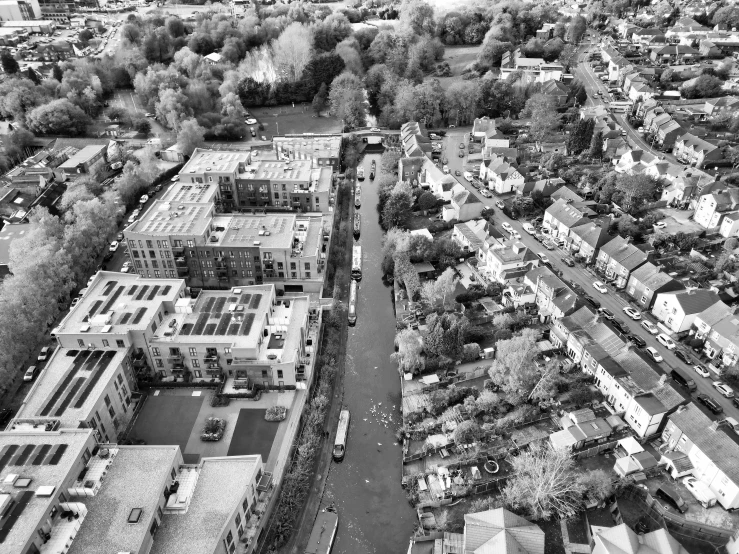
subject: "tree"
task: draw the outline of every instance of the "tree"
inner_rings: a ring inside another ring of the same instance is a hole
[[[710,98],[722,95],[724,82],[719,78],[713,75],[707,74],[703,74],[696,78],[686,82],[682,85],[681,90],[682,95],[687,99],[702,98]]]
[[[334,79],[331,85],[329,95],[329,101],[331,113],[336,117],[342,120],[345,128],[350,129],[363,126],[366,120],[364,104],[364,95],[362,81],[354,74],[349,72],[345,72]]]
[[[343,13],[333,12],[322,21],[315,25],[313,39],[316,50],[327,52],[334,50],[339,43],[350,36],[352,32],[351,23]]]
[[[4,72],[9,75],[15,74],[19,72],[20,68],[18,62],[10,54],[7,50],[3,50],[0,54],[0,63]]]
[[[481,69],[485,70],[500,66],[501,60],[504,53],[513,49],[513,43],[506,41],[501,41],[491,37],[489,31],[486,36],[481,49],[477,57],[477,64]]]
[[[160,27],[146,34],[141,45],[141,51],[145,58],[151,63],[160,63],[165,62],[171,59],[173,55],[173,47],[172,38],[164,27]]]
[[[407,373],[417,373],[423,368],[424,364],[421,354],[423,349],[423,341],[419,332],[410,328],[400,329],[394,341],[399,350],[390,356],[398,364],[400,372]]]
[[[466,318],[445,312],[440,315],[433,313],[427,317],[427,328],[423,335],[424,341],[424,347],[426,352],[436,356],[445,356],[453,360],[457,360],[461,357],[464,345],[464,340],[469,323]]]
[[[574,462],[567,449],[556,449],[547,443],[538,442],[532,444],[529,448],[511,459],[512,475],[502,493],[503,502],[508,508],[520,513],[522,512],[531,519],[543,519],[548,520],[554,517],[561,518],[569,517],[580,508],[584,487],[574,469]]]
[[[123,26],[121,31],[121,35],[124,40],[124,44],[127,43],[131,45],[139,45],[141,38],[141,33],[140,28],[136,25],[130,23]]]
[[[592,137],[588,154],[591,159],[597,159],[602,161],[603,153],[603,135],[602,131],[596,131]]]
[[[670,67],[666,67],[660,76],[660,84],[665,87],[670,86],[672,82],[674,74],[674,69]]]
[[[180,129],[177,136],[177,143],[183,154],[189,156],[193,153],[195,149],[201,146],[204,142],[205,129],[199,125],[195,119],[191,118],[182,122]]]
[[[448,88],[446,94],[446,104],[450,112],[456,112],[456,120],[457,124],[464,124],[471,121],[474,117],[476,108],[479,102],[480,96],[480,89],[478,84],[474,81],[455,81]]]
[[[318,92],[314,97],[312,103],[312,108],[316,115],[320,117],[321,113],[327,109],[328,105],[328,89],[326,83],[322,83],[320,88]]]
[[[423,284],[421,294],[423,299],[427,302],[430,307],[434,307],[438,304],[446,310],[452,309],[455,304],[455,298],[453,294],[456,287],[457,279],[455,272],[452,268],[448,268],[435,280],[431,280],[427,281]]]
[[[60,134],[73,136],[83,134],[91,120],[86,113],[67,99],[57,99],[33,109],[26,117],[27,127],[36,134]]]
[[[400,9],[400,24],[401,28],[414,34],[420,36],[428,34],[434,34],[436,26],[433,7],[424,0],[403,0]]]
[[[526,102],[524,109],[524,113],[532,119],[536,124],[531,126],[529,134],[534,140],[542,140],[552,133],[560,124],[560,117],[556,110],[556,103],[551,97],[538,93],[530,97]]]
[[[78,184],[75,182],[69,186],[60,199],[59,208],[62,212],[65,212],[72,208],[77,202],[90,200],[94,198],[94,195],[88,190],[86,186]]]
[[[712,20],[714,24],[725,24],[730,29],[735,28],[739,28],[739,7],[735,3],[730,5],[727,5],[720,8],[714,13]]]
[[[644,174],[621,174],[616,180],[616,189],[623,195],[620,203],[625,210],[630,213],[641,208],[642,203],[652,198],[657,188],[657,182],[649,176]]]
[[[311,59],[313,48],[313,36],[311,28],[302,24],[293,22],[285,29],[273,45],[274,61],[281,79],[290,82],[297,82],[302,76],[304,71]]]
[[[430,210],[436,207],[438,202],[436,196],[430,191],[426,191],[421,194],[418,200],[418,204],[420,209],[424,211]]]
[[[399,152],[390,150],[386,150],[381,154],[380,167],[380,171],[383,173],[392,174],[398,171],[398,163],[401,156]]]
[[[476,442],[482,435],[482,430],[476,422],[472,420],[465,420],[458,424],[453,434],[454,441],[457,446],[469,444]]]
[[[599,503],[613,494],[614,490],[614,485],[613,480],[610,475],[601,469],[597,469],[578,474],[577,479],[579,484],[583,489],[583,496],[594,502]]]
[[[587,29],[587,24],[585,18],[577,14],[571,21],[568,28],[568,36],[567,34],[568,41],[574,44],[579,44]]]
[[[134,124],[134,128],[137,132],[142,134],[147,135],[151,132],[151,124],[146,118],[142,118],[137,120]]]
[[[413,196],[410,187],[407,183],[398,183],[393,190],[386,202],[382,212],[382,224],[384,229],[390,229],[393,227],[405,227],[411,215],[413,204]]]
[[[489,370],[489,374],[494,383],[503,389],[512,403],[518,403],[527,398],[540,377],[540,373],[534,362],[536,355],[536,339],[534,329],[526,328],[518,335],[510,339],[497,342],[497,349],[496,358]]]

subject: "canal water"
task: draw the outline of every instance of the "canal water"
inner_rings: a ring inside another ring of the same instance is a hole
[[[394,349],[395,324],[390,287],[383,284],[381,270],[381,248],[383,233],[379,225],[376,207],[378,197],[376,187],[369,179],[371,160],[375,160],[379,170],[380,156],[372,153],[362,160],[367,178],[362,182],[361,233],[359,241],[363,251],[363,277],[359,286],[357,326],[349,328],[343,404],[351,412],[351,423],[345,459],[340,464],[332,463],[327,481],[323,503],[335,502],[340,518],[339,529],[333,550],[333,554],[401,554],[407,552],[409,539],[414,529],[415,516],[401,487],[402,453],[393,433],[401,423],[399,378],[396,366],[390,357]]]

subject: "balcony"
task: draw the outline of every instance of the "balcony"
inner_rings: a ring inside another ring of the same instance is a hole
[[[185,257],[176,257],[174,261],[175,262],[175,266],[180,267],[187,267],[187,261]]]
[[[172,353],[171,351],[167,357],[168,361],[183,361],[183,356],[181,352]]]
[[[207,363],[211,363],[216,362],[219,360],[219,356],[220,357],[218,353],[212,353],[214,354],[209,354],[204,357],[204,362]]]
[[[178,276],[184,276],[189,275],[189,271],[190,271],[189,267],[176,267]]]
[[[228,263],[225,261],[216,261],[215,264],[215,269],[218,270],[228,270]]]
[[[185,247],[183,246],[173,246],[172,249],[173,254],[175,257],[184,255],[185,251]]]
[[[87,508],[84,504],[76,502],[68,502],[59,504],[60,512],[54,519],[51,526],[47,531],[44,527],[42,537],[43,543],[37,551],[43,554],[62,554],[66,553],[73,542],[87,514]]]
[[[132,364],[135,369],[139,369],[147,366],[147,362],[146,357],[142,351],[140,351],[135,353],[131,356],[131,360]]]

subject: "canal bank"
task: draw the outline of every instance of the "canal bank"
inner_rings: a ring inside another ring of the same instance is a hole
[[[352,413],[346,456],[342,463],[332,464],[327,481],[322,506],[332,503],[337,507],[340,520],[339,529],[333,550],[334,554],[378,553],[395,554],[406,552],[416,519],[400,484],[402,469],[402,451],[394,436],[395,429],[401,424],[399,379],[396,364],[389,358],[394,350],[395,321],[390,288],[383,284],[381,268],[381,249],[383,232],[379,225],[376,209],[378,198],[376,184],[367,178],[362,183],[361,234],[358,242],[363,250],[363,276],[359,286],[357,326],[349,328],[344,386],[343,404]],[[380,164],[380,154],[372,154],[364,157],[361,163],[369,177],[371,161]]]

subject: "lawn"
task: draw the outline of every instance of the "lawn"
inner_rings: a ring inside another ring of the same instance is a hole
[[[255,108],[249,108],[249,112],[264,126],[264,131],[255,130],[259,136],[264,135],[269,139],[276,135],[311,133],[321,134],[340,133],[341,121],[334,117],[315,117],[310,104],[296,104],[294,107],[290,105]]]
[[[148,396],[132,430],[129,438],[133,440],[142,440],[151,445],[179,445],[182,451],[184,451],[205,397],[179,396],[172,395],[160,396]]]
[[[263,462],[266,463],[276,434],[280,423],[266,421],[264,418],[266,410],[241,409],[239,414],[228,451],[228,456],[248,455],[261,454]]]
[[[476,60],[478,53],[481,49],[481,45],[476,45],[472,46],[446,46],[445,53],[443,61],[449,63],[452,72],[452,76],[439,78],[442,87],[447,88],[451,83],[459,81],[459,77],[464,69],[468,65]]]

